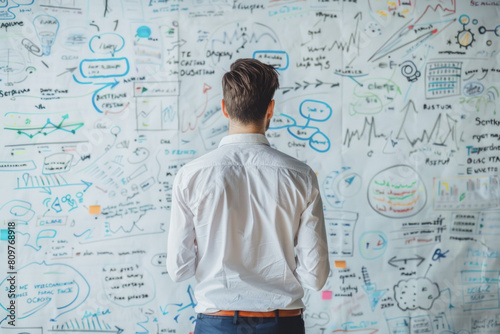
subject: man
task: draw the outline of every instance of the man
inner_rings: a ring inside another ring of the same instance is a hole
[[[173,184],[172,207],[168,242],[167,267],[170,277],[175,281],[182,281],[194,275],[197,281],[194,292],[197,303],[195,310],[198,314],[194,334],[217,333],[304,333],[304,323],[301,315],[304,305],[301,299],[304,295],[303,286],[317,290],[323,287],[330,272],[322,204],[316,175],[307,165],[270,147],[265,135],[274,111],[274,94],[279,85],[277,72],[273,67],[252,59],[238,59],[222,79],[223,91],[222,114],[229,119],[229,135],[222,139],[217,149],[188,163],[180,169]]]

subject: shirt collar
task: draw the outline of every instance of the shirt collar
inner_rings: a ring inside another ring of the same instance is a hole
[[[244,134],[234,134],[223,137],[219,144],[219,147],[229,144],[247,143],[250,144],[262,144],[270,146],[270,144],[265,135],[258,133],[246,133]]]

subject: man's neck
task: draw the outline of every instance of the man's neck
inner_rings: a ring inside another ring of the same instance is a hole
[[[230,121],[229,126],[229,135],[236,134],[249,134],[253,133],[257,134],[261,134],[265,135],[266,130],[266,126],[260,126],[257,124],[251,123],[247,124],[243,124],[235,122]]]

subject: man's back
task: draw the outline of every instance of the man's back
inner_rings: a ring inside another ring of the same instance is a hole
[[[302,313],[304,306],[301,300],[304,286],[318,290],[325,284],[329,271],[328,253],[322,204],[316,176],[308,166],[270,147],[265,135],[274,112],[275,101],[272,97],[279,86],[278,73],[276,69],[255,59],[237,59],[222,77],[223,98],[220,105],[223,116],[229,119],[229,135],[223,138],[218,149],[185,165],[178,173],[173,184],[171,217],[168,240],[167,265],[169,276],[175,281],[181,281],[194,275],[198,283],[193,290],[198,303],[194,310],[198,312],[194,334],[230,334],[243,333],[304,334],[305,328]]]
[[[302,302],[303,290],[302,285],[318,290],[323,286],[329,271],[322,205],[316,176],[307,165],[270,147],[264,134],[235,134],[224,138],[218,149],[195,160],[183,167],[177,176],[173,191],[173,210],[172,217],[188,217],[184,223],[185,228],[173,230],[176,235],[169,235],[169,252],[178,253],[176,258],[169,257],[168,266],[169,274],[177,280],[183,280],[195,274],[198,283],[195,289],[195,296],[198,302],[196,312],[212,313],[221,310],[265,311],[279,309],[296,309],[305,308]],[[197,243],[197,253],[190,249],[185,240],[186,234],[193,233]]]

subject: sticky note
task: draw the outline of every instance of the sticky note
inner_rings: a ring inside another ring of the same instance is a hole
[[[0,240],[8,240],[8,229],[1,229],[0,232]]]
[[[100,214],[101,210],[101,209],[100,205],[90,205],[89,208],[89,214]]]
[[[325,300],[331,300],[332,298],[332,291],[322,291],[322,299]]]
[[[338,268],[346,268],[346,262],[344,261],[335,261],[335,267]]]

